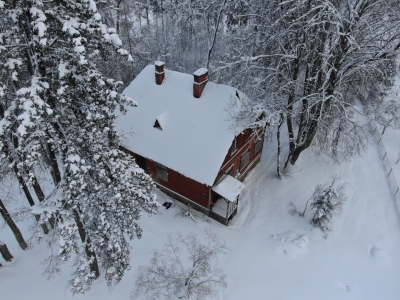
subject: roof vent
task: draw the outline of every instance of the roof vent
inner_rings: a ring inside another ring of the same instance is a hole
[[[200,98],[203,90],[205,86],[208,81],[208,69],[204,68],[200,68],[195,72],[193,73],[194,77],[193,88],[193,96],[196,98]]]
[[[164,67],[165,63],[161,61],[156,61],[155,64],[155,80],[157,85],[161,85],[164,80],[165,76]]]

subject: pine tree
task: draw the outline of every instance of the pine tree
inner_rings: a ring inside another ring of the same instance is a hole
[[[127,238],[141,237],[142,230],[137,222],[143,211],[154,213],[158,207],[153,190],[154,185],[150,177],[141,170],[128,155],[119,150],[120,139],[113,124],[115,120],[117,107],[124,113],[126,105],[136,105],[133,100],[118,93],[121,83],[105,77],[96,66],[112,54],[131,59],[127,51],[121,48],[121,41],[113,28],[109,28],[103,23],[93,0],[58,0],[50,1],[30,0],[0,1],[5,31],[0,41],[0,58],[4,68],[1,81],[2,113],[0,123],[0,143],[1,159],[6,160],[11,155],[7,152],[11,137],[18,142],[13,152],[18,158],[18,166],[23,169],[31,185],[35,184],[35,172],[40,168],[47,170],[51,175],[55,184],[54,190],[47,194],[40,203],[33,206],[33,213],[40,215],[41,222],[50,222],[55,228],[51,235],[61,249],[49,259],[47,272],[51,273],[72,257],[76,257],[75,271],[70,282],[73,293],[83,293],[90,289],[92,283],[99,275],[101,269],[108,285],[118,283],[129,266],[130,249]]]

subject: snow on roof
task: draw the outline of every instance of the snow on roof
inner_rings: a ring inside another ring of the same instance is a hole
[[[241,193],[242,189],[246,186],[243,183],[233,177],[229,175],[224,174],[221,178],[212,188],[212,190],[229,201],[232,202],[236,201],[237,196]]]
[[[158,123],[161,128],[161,129],[165,129],[168,123],[169,115],[168,111],[165,112],[158,116],[156,120],[157,120]]]
[[[155,61],[154,65],[155,63],[155,66],[163,66],[166,64],[164,62],[160,61]]]
[[[193,75],[200,76],[205,74],[209,71],[208,70],[207,68],[201,68],[199,69],[193,73]]]
[[[161,164],[201,183],[212,186],[227,153],[236,134],[244,129],[235,127],[234,120],[230,117],[229,109],[243,105],[241,101],[236,97],[236,89],[225,85],[208,82],[198,100],[193,95],[193,76],[169,70],[165,70],[165,78],[162,85],[157,85],[154,78],[155,66],[149,65],[133,80],[123,93],[138,102],[138,107],[130,107],[125,115],[121,115],[117,118],[116,127],[119,132],[135,132],[135,134],[125,136],[125,147],[138,154]],[[157,119],[161,129],[153,127]],[[246,96],[240,92],[242,100],[246,100]]]

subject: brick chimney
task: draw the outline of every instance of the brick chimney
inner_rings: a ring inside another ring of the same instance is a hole
[[[208,69],[204,68],[200,68],[195,72],[193,73],[194,77],[193,88],[193,96],[197,98],[200,98],[203,90],[208,80]]]
[[[157,85],[161,85],[164,80],[165,76],[164,67],[165,63],[161,61],[156,61],[155,64],[155,80]]]

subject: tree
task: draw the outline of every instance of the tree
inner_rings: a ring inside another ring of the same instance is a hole
[[[218,296],[219,290],[226,287],[226,276],[221,269],[217,268],[218,257],[226,252],[227,248],[224,243],[218,236],[214,234],[208,229],[206,232],[206,243],[201,243],[196,235],[191,233],[184,237],[179,231],[174,239],[169,235],[166,243],[164,247],[161,251],[154,250],[152,258],[149,265],[145,266],[140,266],[136,280],[133,295],[134,299],[140,298],[149,300],[156,299],[212,299]]]
[[[322,184],[317,185],[312,196],[310,206],[311,210],[314,212],[313,216],[311,220],[311,224],[315,227],[319,227],[323,232],[331,229],[329,228],[334,216],[339,213],[343,205],[346,200],[346,196],[344,192],[344,185],[335,186],[335,178],[328,186],[327,184],[321,185]]]
[[[376,88],[383,92],[390,84],[390,78],[395,75],[400,44],[399,31],[400,33],[399,7],[397,1],[387,0],[374,1],[370,0],[333,1],[321,0],[291,0],[287,1],[250,1],[249,25],[236,27],[232,38],[239,46],[232,49],[219,70],[221,79],[239,87],[254,100],[247,109],[254,123],[259,123],[258,116],[263,115],[264,123],[276,127],[280,122],[271,122],[280,112],[284,114],[288,140],[288,153],[284,167],[295,164],[301,153],[310,147],[327,154],[337,161],[348,159],[362,152],[367,142],[365,129],[357,120],[356,115],[360,113],[356,104],[358,90]]]
[[[131,59],[127,51],[121,48],[121,41],[113,28],[109,28],[103,23],[94,0],[59,0],[43,2],[39,0],[0,1],[3,30],[1,45],[0,61],[4,65],[1,82],[2,118],[0,122],[0,158],[4,161],[17,156],[16,164],[33,186],[38,169],[51,174],[55,187],[45,195],[40,203],[36,203],[32,208],[33,213],[40,216],[40,222],[53,224],[54,228],[48,238],[53,247],[60,247],[50,259],[46,272],[50,275],[58,270],[60,265],[75,256],[74,272],[70,285],[73,293],[85,293],[102,270],[106,283],[110,286],[119,282],[129,266],[130,247],[127,240],[141,236],[142,230],[138,222],[143,210],[153,214],[158,207],[153,190],[154,185],[150,177],[143,172],[128,155],[119,150],[120,138],[114,127],[117,107],[124,113],[126,105],[136,105],[133,100],[117,92],[123,83],[105,77],[98,69],[97,64],[110,55],[118,55],[122,58]],[[16,140],[13,153],[7,150]]]

